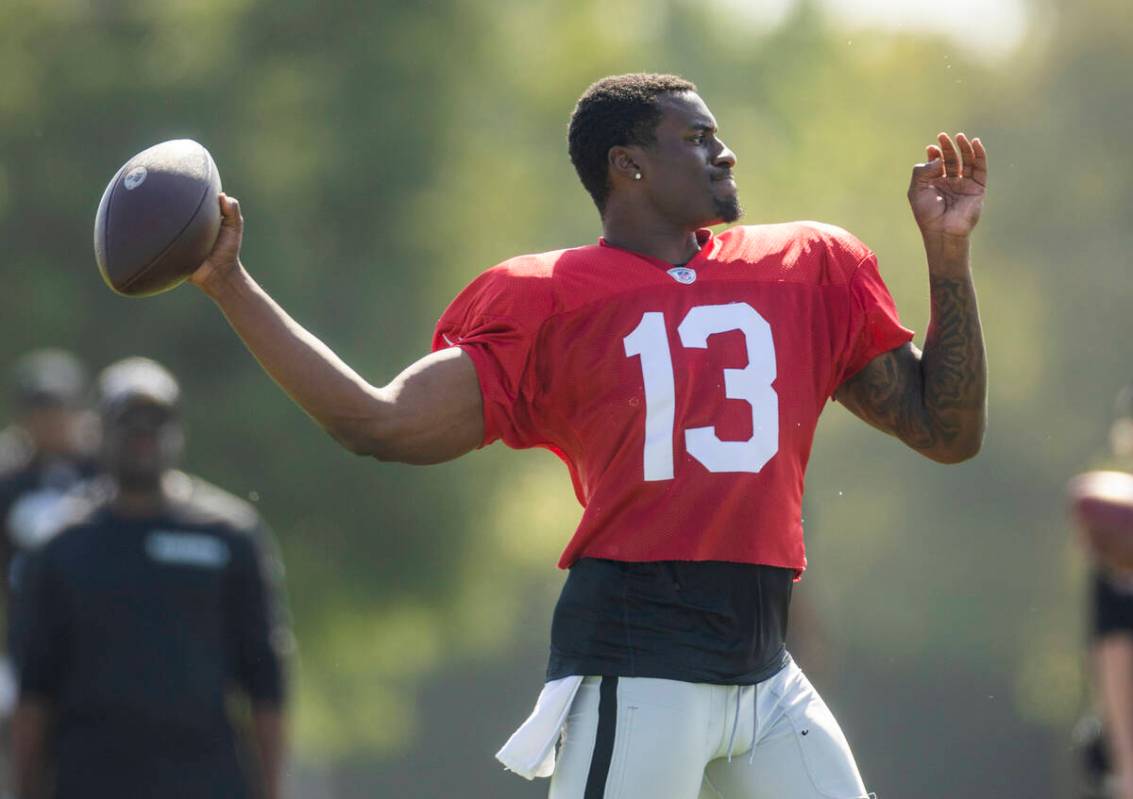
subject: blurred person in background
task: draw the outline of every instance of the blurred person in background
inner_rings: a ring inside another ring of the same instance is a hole
[[[92,413],[87,409],[87,372],[74,354],[58,349],[43,349],[27,353],[16,362],[12,370],[11,389],[12,424],[0,431],[0,742],[0,785],[8,782],[9,720],[16,701],[15,679],[7,652],[11,578],[23,559],[24,554],[41,542],[45,532],[54,526],[54,517],[60,507],[60,499],[80,481],[94,474],[97,427]]]
[[[1110,799],[1133,799],[1133,571],[1126,565],[1114,563],[1112,557],[1095,549],[1091,554],[1089,640],[1090,670],[1095,705],[1101,724],[1087,720],[1078,729],[1087,781],[1086,796]],[[1133,383],[1119,391],[1115,403],[1115,415],[1109,431],[1109,451],[1097,468],[1106,470],[1133,473]],[[1133,529],[1129,529],[1129,542],[1133,546]]]
[[[18,672],[19,700],[13,723],[13,770],[19,799],[157,797],[172,799],[279,797],[284,757],[284,650],[290,642],[280,592],[281,567],[270,534],[250,505],[199,479],[177,470],[185,441],[179,414],[179,387],[173,376],[154,361],[133,357],[109,366],[101,375],[97,385],[103,430],[102,457],[105,472],[68,497],[66,521],[29,559],[13,588],[13,647]],[[247,742],[236,728],[247,727]]]
[[[28,353],[17,362],[13,370],[12,390],[13,424],[0,433],[0,568],[4,577],[0,598],[7,609],[12,567],[18,553],[33,548],[53,525],[52,516],[59,499],[79,482],[92,476],[96,468],[97,427],[87,404],[87,381],[85,369],[74,355],[58,349],[46,349]]]
[[[450,305],[435,328],[433,350],[383,387],[371,385],[295,321],[250,276],[238,259],[243,223],[237,202],[222,195],[223,228],[213,252],[190,279],[213,299],[265,369],[330,434],[355,453],[414,464],[441,463],[500,439],[515,448],[545,447],[566,461],[585,512],[559,563],[570,571],[553,617],[547,681],[534,713],[498,755],[505,765],[526,777],[551,775],[551,798],[704,799],[856,799],[867,794],[845,736],[784,645],[793,581],[806,569],[800,513],[805,469],[820,411],[832,396],[865,421],[933,460],[952,464],[973,457],[981,446],[986,413],[986,366],[968,251],[985,192],[988,159],[979,139],[940,134],[913,171],[907,195],[925,246],[932,315],[923,352],[911,343],[869,248],[842,229],[817,223],[735,226],[715,236],[707,227],[736,221],[741,214],[733,172],[736,157],[720,139],[715,119],[690,82],[672,75],[611,76],[591,86],[577,104],[567,136],[571,159],[600,213],[603,235],[598,244],[511,259],[477,277]]]

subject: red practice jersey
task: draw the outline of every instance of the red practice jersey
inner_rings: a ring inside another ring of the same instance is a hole
[[[734,227],[714,237],[708,229],[697,232],[702,250],[683,268],[605,244],[517,257],[484,272],[459,294],[437,324],[433,349],[459,345],[475,364],[483,399],[486,445],[498,439],[515,448],[546,447],[567,463],[584,514],[558,565],[566,568],[582,556],[627,561],[725,561],[805,569],[801,515],[804,475],[820,411],[839,385],[878,355],[910,341],[870,250],[845,231],[816,222]]]

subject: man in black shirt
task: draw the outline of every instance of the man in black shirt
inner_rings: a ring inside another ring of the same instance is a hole
[[[284,693],[282,651],[288,635],[273,584],[281,574],[266,531],[252,507],[212,486],[175,470],[184,439],[177,415],[179,389],[173,376],[154,362],[134,357],[110,366],[99,379],[106,474],[68,499],[68,522],[30,558],[14,589],[14,646],[21,690],[13,731],[14,767],[19,797],[125,797],[241,799],[257,794],[273,799],[278,795],[282,761]],[[233,688],[249,699],[255,766],[243,763],[229,713]]]
[[[12,402],[15,423],[0,432],[0,595],[7,616],[10,573],[19,553],[36,546],[44,531],[53,525],[51,518],[60,498],[80,481],[93,475],[95,468],[93,446],[96,432],[85,403],[87,382],[84,368],[74,356],[62,350],[46,349],[31,352],[19,359],[13,370]]]

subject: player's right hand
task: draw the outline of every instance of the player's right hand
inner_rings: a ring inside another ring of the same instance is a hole
[[[218,198],[222,217],[220,232],[212,250],[203,262],[189,277],[189,281],[211,295],[241,269],[239,258],[244,222],[238,200],[221,192]]]

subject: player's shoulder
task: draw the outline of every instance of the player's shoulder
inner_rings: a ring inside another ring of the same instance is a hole
[[[598,243],[584,245],[514,256],[486,270],[481,276],[503,281],[510,280],[531,280],[552,283],[564,275],[578,269],[592,269],[596,263],[603,263],[618,259],[623,251]]]
[[[845,229],[836,225],[810,220],[800,220],[780,223],[735,226],[721,233],[718,237],[726,243],[761,246],[765,248],[789,248],[796,245],[820,246],[835,252],[856,256],[859,260],[871,254],[870,250],[861,240]]]
[[[114,489],[105,477],[93,477],[75,484],[70,490],[52,502],[51,507],[41,509],[37,523],[37,531],[35,535],[22,542],[26,549],[47,552],[58,552],[81,542],[93,531],[100,527],[114,495]]]
[[[823,280],[840,283],[849,279],[858,265],[873,254],[861,240],[845,229],[831,224],[809,220],[779,223],[735,226],[718,235],[721,242],[720,258],[755,261],[770,259],[795,272],[803,274],[812,272]]]
[[[592,246],[525,254],[512,257],[485,270],[472,280],[453,302],[446,315],[450,321],[466,316],[474,318],[495,317],[507,317],[520,322],[526,320],[534,325],[552,314],[559,308],[563,270],[569,270],[593,255],[598,247]]]
[[[565,254],[572,252],[572,249],[560,249],[543,252],[521,254],[509,258],[485,271],[485,274],[496,276],[501,279],[541,279],[548,280],[552,278],[556,266]]]
[[[256,533],[262,525],[260,515],[252,504],[197,476],[178,471],[166,476],[166,489],[170,502],[170,513],[178,523],[194,527],[211,528],[239,535]]]
[[[485,282],[500,288],[539,291],[551,294],[567,275],[576,270],[586,270],[609,256],[609,249],[600,245],[588,245],[515,256],[486,270],[479,278]]]

